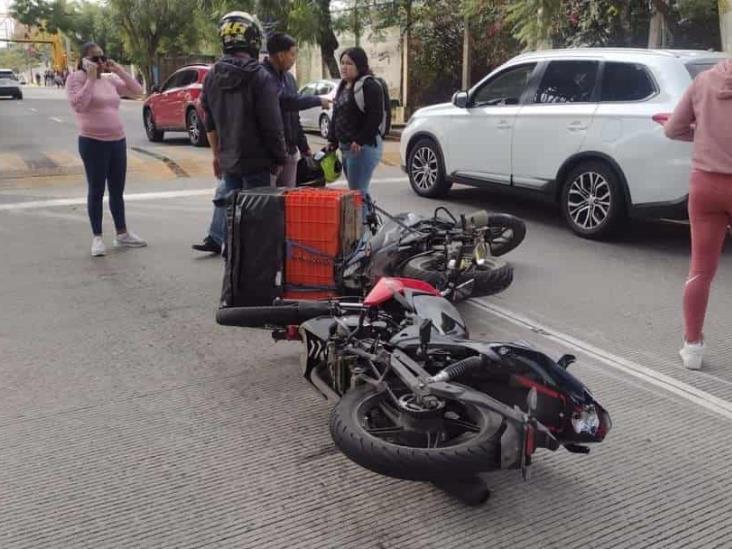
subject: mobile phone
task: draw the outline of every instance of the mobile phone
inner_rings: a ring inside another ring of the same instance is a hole
[[[88,59],[84,58],[83,60],[82,58],[82,69],[86,71],[87,71],[92,68],[97,67],[97,64],[93,62]]]

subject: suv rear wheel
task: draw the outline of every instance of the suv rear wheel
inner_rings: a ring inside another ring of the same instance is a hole
[[[571,230],[580,236],[591,239],[600,239],[608,237],[618,230],[621,222],[625,217],[625,203],[620,181],[615,171],[605,162],[593,160],[582,162],[569,172],[564,184],[561,199],[562,213]]]
[[[410,183],[413,189],[418,195],[431,198],[436,198],[444,196],[448,193],[452,185],[446,178],[441,151],[435,141],[429,138],[420,138],[412,148],[407,159],[407,171]]]

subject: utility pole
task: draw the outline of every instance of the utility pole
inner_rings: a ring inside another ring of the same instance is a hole
[[[469,89],[471,83],[470,80],[471,57],[470,44],[469,18],[466,16],[464,20],[464,32],[463,49],[462,72],[462,89],[465,90]]]

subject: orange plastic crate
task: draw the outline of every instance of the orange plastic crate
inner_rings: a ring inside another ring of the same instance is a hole
[[[314,189],[302,188],[287,193],[285,197],[285,208],[286,236],[287,240],[305,244],[326,254],[334,257],[340,252],[340,234],[342,211],[341,199],[349,191],[338,189]]]
[[[335,287],[334,258],[322,256],[296,246],[290,245],[287,250],[286,264],[285,268],[286,280],[286,285],[292,285],[314,287]]]

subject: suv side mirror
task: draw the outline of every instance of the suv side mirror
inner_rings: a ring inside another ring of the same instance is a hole
[[[461,108],[466,108],[468,104],[469,97],[467,92],[459,91],[454,94],[452,98],[452,102],[456,107]]]
[[[156,93],[160,93],[160,87],[157,85],[155,85],[151,87],[151,93],[155,94]]]

